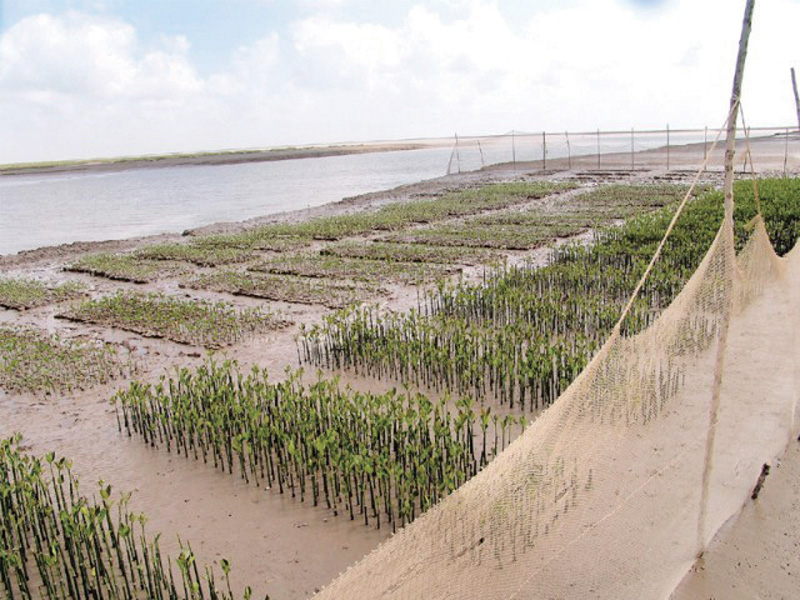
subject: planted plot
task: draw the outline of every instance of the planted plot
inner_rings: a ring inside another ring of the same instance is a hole
[[[568,206],[558,207],[562,210],[573,212],[584,212],[613,219],[627,218],[642,211],[640,209],[657,209],[682,200],[689,186],[664,184],[658,185],[640,185],[614,184],[596,187],[587,192],[578,194],[571,198]]]
[[[255,369],[245,377],[232,363],[217,364],[210,362],[194,371],[182,368],[175,377],[156,386],[135,383],[114,397],[121,431],[140,436],[145,442],[199,460],[229,473],[237,472],[247,481],[316,505],[324,505],[333,512],[380,527],[388,523],[393,529],[406,524],[472,476],[511,439],[513,428],[526,423],[511,417],[498,418],[486,409],[476,410],[470,400],[460,400],[452,414],[445,399],[435,403],[420,395],[402,395],[393,391],[385,395],[365,394],[340,389],[336,381],[321,380],[307,387],[300,382],[301,372],[294,372],[285,382],[270,383],[266,372]]]
[[[332,369],[349,368],[357,372],[480,397],[493,397],[515,409],[539,410],[554,401],[584,367],[609,334],[669,223],[672,213],[663,210],[630,219],[624,226],[601,233],[591,248],[573,245],[554,251],[550,265],[544,268],[525,266],[497,270],[483,286],[464,283],[442,287],[427,294],[419,309],[406,314],[385,313],[373,307],[354,308],[331,315],[323,326],[311,329],[300,340],[300,351],[305,361]],[[626,332],[636,332],[649,325],[677,294],[705,254],[716,234],[723,212],[720,193],[697,198],[681,216],[662,257],[624,325]],[[761,184],[762,205],[774,246],[782,253],[795,246],[800,215],[800,191],[795,180]],[[736,227],[740,246],[746,238],[745,226],[755,214],[752,185],[745,181],[736,185],[737,202]]]
[[[370,212],[363,211],[354,213],[313,219],[299,223],[280,223],[262,226],[243,233],[230,236],[214,236],[214,240],[207,243],[227,243],[242,247],[263,248],[274,241],[287,240],[336,240],[377,231],[388,231],[400,229],[416,223],[427,223],[460,216],[475,214],[485,210],[493,210],[520,204],[555,193],[572,189],[576,185],[568,183],[534,182],[519,182],[493,184],[474,189],[448,193],[440,197],[389,204]]]
[[[198,248],[221,249],[232,248],[244,251],[263,251],[288,252],[308,246],[312,242],[308,239],[296,237],[277,236],[269,231],[264,231],[262,227],[244,232],[232,234],[219,234],[197,237],[191,243]]]
[[[74,299],[80,297],[84,292],[84,286],[78,282],[68,282],[60,285],[52,286],[34,279],[16,278],[0,278],[0,307],[24,310]]]
[[[378,260],[345,258],[318,254],[301,254],[292,256],[275,258],[250,267],[250,270],[278,274],[296,275],[305,277],[346,279],[375,284],[383,282],[392,282],[412,285],[441,280],[460,271],[458,268],[441,265],[423,265],[419,263],[390,262]]]
[[[68,391],[86,388],[99,383],[105,383],[134,369],[129,360],[123,360],[111,346],[95,342],[67,340],[40,330],[29,328],[0,326],[0,387],[10,392]]]
[[[310,304],[318,304],[331,308],[340,308],[363,300],[367,297],[380,295],[385,293],[382,289],[373,287],[331,282],[322,279],[227,270],[222,270],[212,273],[199,275],[186,281],[182,285],[189,288],[229,293],[291,303]]]
[[[174,261],[181,261],[193,263],[202,266],[217,266],[243,262],[253,258],[254,254],[244,249],[233,246],[228,246],[208,244],[192,244],[170,243],[147,246],[136,252],[136,257],[147,260]]]
[[[162,556],[157,535],[151,538],[145,530],[146,516],[131,512],[128,506],[129,493],[113,499],[112,488],[101,481],[96,495],[91,498],[80,494],[79,479],[71,472],[72,462],[49,453],[43,460],[21,453],[18,438],[0,440],[0,578],[0,586],[9,600],[39,598],[51,600],[92,600],[103,598],[126,600],[151,599],[155,600],[204,598],[224,600],[232,599],[229,580],[230,563],[224,559],[220,560],[224,589],[217,589],[214,566],[199,567],[190,545],[185,546],[174,561],[179,573],[173,573],[173,559]],[[251,592],[248,587],[243,596],[249,599]]]
[[[137,283],[146,283],[167,277],[174,277],[187,270],[186,266],[173,262],[157,260],[146,260],[132,255],[103,253],[84,256],[67,266],[65,270],[75,272],[80,272],[109,279]]]
[[[393,242],[430,244],[443,246],[489,248],[500,250],[526,250],[539,247],[558,238],[572,236],[581,232],[585,227],[582,222],[566,222],[556,219],[535,218],[533,224],[496,223],[492,222],[476,223],[469,221],[457,224],[412,230],[386,237],[387,241]]]
[[[121,292],[114,295],[75,304],[59,316],[73,321],[88,322],[123,329],[151,337],[163,337],[176,342],[213,348],[226,346],[262,332],[276,329],[289,324],[278,317],[261,309],[238,309],[228,303],[179,298],[155,293],[146,294],[129,292]]]
[[[500,260],[500,255],[487,250],[459,248],[418,244],[410,244],[379,242],[343,242],[329,245],[321,250],[321,254],[340,257],[389,261],[443,264],[472,265],[489,264]]]

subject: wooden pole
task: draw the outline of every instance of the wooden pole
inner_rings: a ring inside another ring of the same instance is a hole
[[[798,92],[795,73],[794,66],[791,69],[791,76],[794,95],[796,105],[796,109],[798,122],[798,130],[800,130],[800,96],[798,96]]]
[[[789,137],[790,131],[787,126],[785,133],[785,148],[784,157],[783,172],[783,176],[786,177],[787,170],[788,156]]]
[[[709,127],[705,126],[704,131],[704,162],[707,158],[707,151],[708,153],[707,140],[708,128]]]
[[[702,556],[705,544],[706,531],[706,521],[709,499],[709,489],[713,464],[715,442],[721,399],[721,387],[733,299],[729,297],[728,304],[719,327],[719,337],[716,354],[712,395],[709,411],[709,425],[706,443],[699,518],[698,523],[698,558]],[[727,229],[727,235],[733,237],[733,185],[736,125],[745,62],[755,0],[747,0],[739,45],[728,119],[725,161],[724,198],[725,208],[725,221],[722,226]],[[732,239],[728,252],[733,255]]]
[[[571,149],[568,131],[565,131],[565,135],[568,154],[568,169],[570,170],[572,169],[571,156]]]
[[[667,123],[666,128],[666,154],[667,170],[671,169],[670,168],[670,130],[669,123]]]
[[[542,154],[543,157],[542,162],[542,169],[545,170],[546,168],[546,134],[543,130],[542,135],[542,149],[543,147]]]
[[[725,213],[733,219],[733,188],[736,127],[741,90],[749,37],[752,26],[752,17],[754,5],[754,0],[747,0],[739,46],[738,54],[730,105],[730,111],[727,129],[725,163],[724,193],[725,197]]]
[[[459,142],[457,132],[455,135],[455,148],[457,165],[458,173],[461,173],[460,160]]]
[[[515,131],[512,129],[511,135],[512,139],[512,161],[515,166],[516,164],[516,160],[515,139]]]
[[[601,151],[600,146],[600,131],[598,127],[597,132],[597,167],[599,170],[600,166],[600,155]]]
[[[632,126],[631,131],[631,170],[634,170],[635,166],[634,149],[634,129]]]

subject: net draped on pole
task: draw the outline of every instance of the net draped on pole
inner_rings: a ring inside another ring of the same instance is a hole
[[[764,464],[780,454],[793,434],[800,387],[800,245],[781,259],[774,252],[760,216],[744,249],[735,255],[732,218],[728,214],[702,263],[673,302],[647,330],[629,337],[615,333],[563,395],[483,471],[319,592],[317,600],[400,599],[656,598],[669,596],[722,524],[743,506]]]

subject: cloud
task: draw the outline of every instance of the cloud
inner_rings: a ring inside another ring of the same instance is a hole
[[[188,42],[184,37],[162,38],[163,48],[141,51],[134,28],[120,20],[71,12],[61,17],[44,14],[23,19],[7,31],[0,42],[0,88],[5,95],[18,94],[27,99],[41,99],[53,107],[65,98],[148,98],[157,99],[196,92],[201,85],[192,66],[187,59]]]
[[[0,36],[0,116],[7,134],[0,141],[0,162],[351,140],[500,132],[512,129],[533,131],[575,129],[714,125],[724,118],[742,14],[726,0],[670,0],[655,14],[628,0],[575,0],[565,4],[551,2],[510,12],[507,4],[486,0],[450,0],[410,5],[390,19],[355,17],[345,9],[351,2],[308,2],[302,17],[270,29],[253,43],[234,45],[213,74],[191,60],[191,38],[140,32],[122,18],[77,12],[35,15],[18,21]],[[788,86],[788,67],[800,58],[789,54],[784,40],[793,39],[792,25],[800,20],[800,2],[775,0],[757,13],[745,83],[745,106],[751,124],[791,121],[794,113]]]

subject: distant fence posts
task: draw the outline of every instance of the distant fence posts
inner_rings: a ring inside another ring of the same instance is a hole
[[[666,161],[667,163],[666,167],[668,171],[670,168],[670,127],[668,122],[666,128]]]
[[[567,148],[568,158],[568,169],[570,170],[572,169],[571,156],[571,149],[570,144],[569,135],[568,131],[565,131],[566,144]],[[788,140],[788,135],[787,138]]]
[[[634,129],[632,126],[631,131],[631,170],[633,171],[635,168],[635,160],[634,139]]]
[[[600,142],[600,130],[598,127],[597,132],[597,168],[600,169],[600,155],[601,151]]]
[[[785,131],[785,148],[784,157],[783,174],[786,178],[787,171],[788,155],[789,139],[790,129],[787,127]]]
[[[546,170],[546,132],[542,131],[542,170]]]
[[[516,159],[515,138],[515,132],[512,128],[511,134],[512,144],[512,161],[514,165],[515,167],[516,165]]]
[[[457,133],[450,139],[452,144],[447,167],[447,174],[463,173],[472,169],[485,168],[496,163],[513,163],[513,169],[525,168],[545,171],[549,169],[628,169],[632,172],[643,169],[679,169],[692,163],[708,162],[719,157],[711,154],[712,139],[718,131],[712,126],[703,126],[692,129],[673,128],[669,122],[663,128],[638,129],[634,126],[613,130],[591,129],[577,130],[526,132],[510,130],[500,134],[465,137]],[[770,151],[775,159],[780,160],[780,136],[784,135],[784,173],[791,173],[791,151],[796,130],[793,125],[747,126],[743,135],[756,135],[762,140],[772,139]],[[678,158],[673,157],[673,136],[677,133]],[[508,155],[510,135],[511,162]],[[749,165],[743,164],[739,169],[747,169]],[[780,172],[780,163],[773,166]],[[518,150],[517,143],[523,143]],[[462,154],[465,162],[461,164]]]

